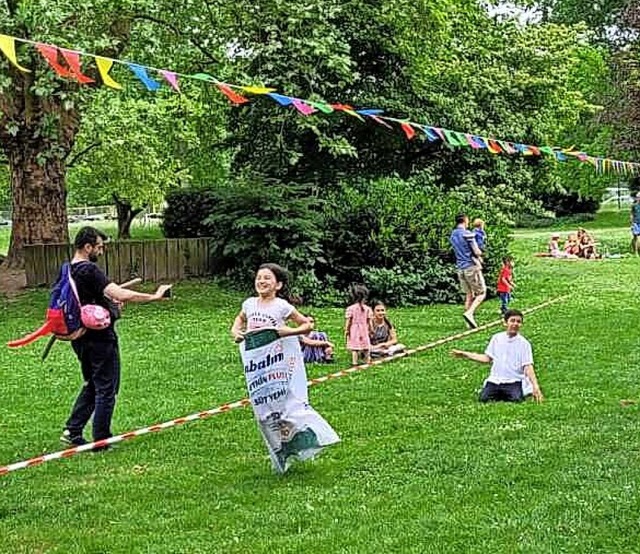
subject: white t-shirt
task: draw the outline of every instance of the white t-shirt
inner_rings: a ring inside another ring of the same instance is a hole
[[[295,308],[289,303],[283,299],[277,298],[267,302],[262,301],[259,297],[251,297],[244,301],[242,305],[242,310],[246,317],[247,323],[247,330],[252,330],[264,327],[279,327],[283,326],[294,310]]]
[[[523,389],[530,387],[529,381],[524,374],[524,367],[528,365],[533,365],[533,357],[531,345],[528,340],[519,334],[510,338],[506,332],[503,332],[493,335],[484,353],[492,359],[492,366],[489,376],[486,381],[496,384],[514,383],[519,381],[523,382]]]

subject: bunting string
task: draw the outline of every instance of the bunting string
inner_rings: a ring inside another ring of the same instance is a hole
[[[31,71],[19,63],[16,51],[16,42],[33,46],[58,76],[86,85],[97,83],[94,79],[85,74],[81,67],[81,58],[93,60],[102,84],[110,88],[120,90],[124,87],[109,74],[115,64],[126,66],[149,92],[155,92],[166,86],[180,94],[179,79],[189,79],[212,84],[233,104],[238,106],[251,102],[249,95],[257,97],[268,97],[280,106],[293,108],[304,117],[319,113],[327,115],[336,112],[342,112],[363,122],[368,120],[392,130],[400,129],[409,141],[420,135],[430,142],[440,142],[454,148],[470,148],[474,150],[485,150],[495,155],[501,154],[543,157],[547,156],[559,162],[575,159],[594,167],[598,174],[612,172],[623,175],[640,175],[640,163],[625,161],[590,155],[573,147],[567,148],[531,145],[452,130],[383,115],[385,110],[374,108],[357,109],[348,104],[322,102],[282,94],[273,88],[251,85],[240,85],[223,82],[206,73],[184,74],[172,70],[156,68],[124,60],[115,59],[7,35],[0,34],[0,50],[13,66],[23,72]]]

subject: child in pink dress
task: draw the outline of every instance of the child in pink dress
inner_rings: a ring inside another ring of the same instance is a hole
[[[370,361],[370,333],[373,317],[373,312],[371,308],[365,304],[368,294],[367,288],[361,285],[355,285],[352,290],[352,298],[354,303],[346,309],[345,337],[347,345],[347,349],[351,351],[352,355],[352,364],[357,365],[361,355],[368,364]]]

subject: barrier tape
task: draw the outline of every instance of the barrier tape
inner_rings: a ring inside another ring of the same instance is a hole
[[[193,421],[200,420],[232,410],[249,406],[250,402],[248,397],[234,402],[227,403],[217,407],[139,429],[101,440],[70,448],[65,450],[39,456],[23,461],[0,467],[0,476],[19,470],[37,466],[50,461],[72,457],[83,452],[91,451],[144,435],[172,428]],[[449,343],[496,326],[502,324],[502,319],[494,321],[435,341],[388,357],[375,360],[369,363],[353,366],[347,369],[309,380],[307,385],[314,386],[338,378],[344,377],[366,369],[393,361]],[[555,303],[565,300],[569,296],[563,296],[545,302],[531,308],[523,310],[523,314],[529,314]]]

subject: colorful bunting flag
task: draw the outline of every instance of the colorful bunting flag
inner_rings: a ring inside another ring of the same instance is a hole
[[[414,128],[407,122],[401,122],[400,124],[402,129],[407,137],[408,140],[410,140],[415,136],[416,132]]]
[[[388,128],[389,129],[393,129],[393,127],[385,121],[379,117],[375,115],[369,115],[370,118],[379,124],[384,126]]]
[[[496,141],[492,139],[489,139],[485,142],[487,142],[487,147],[489,151],[493,154],[498,154],[502,152],[501,148],[500,147]]]
[[[177,74],[174,72],[166,70],[160,70],[159,74],[160,73],[171,86],[175,90],[180,93],[180,87],[179,89]]]
[[[71,77],[71,70],[63,66],[59,63],[58,56],[58,48],[53,46],[37,43],[36,48],[41,54],[56,73],[62,77]]]
[[[267,93],[267,96],[271,97],[274,100],[278,103],[283,106],[288,106],[292,104],[293,102],[293,98],[288,96],[281,95],[276,93]]]
[[[307,100],[305,100],[308,104],[320,111],[326,114],[332,113],[335,111],[334,110],[329,104],[315,101]]]
[[[60,49],[60,51],[70,69],[71,76],[79,82],[83,84],[95,83],[95,80],[83,74],[80,65],[80,55],[78,52],[64,49]]]
[[[161,88],[161,84],[150,77],[149,76],[145,67],[135,64],[128,64],[128,66],[149,91],[154,92]]]
[[[234,91],[226,84],[218,83],[216,86],[233,104],[238,105],[249,102],[247,98],[239,94]]]
[[[257,94],[262,95],[267,94],[271,92],[275,92],[276,89],[264,87],[252,86],[242,86],[241,89],[245,92],[253,94]]]
[[[521,154],[525,156],[540,156],[545,153],[558,161],[566,161],[570,156],[594,166],[597,172],[611,171],[635,175],[640,173],[640,164],[606,158],[589,156],[586,152],[576,151],[574,146],[565,149],[548,146],[537,146],[494,139],[457,131],[435,127],[381,115],[385,112],[378,108],[357,109],[348,104],[338,103],[331,104],[319,101],[293,97],[277,93],[275,89],[262,86],[242,86],[224,83],[205,73],[180,76],[212,83],[234,104],[245,104],[250,100],[233,89],[256,95],[266,95],[282,106],[292,106],[300,113],[306,116],[318,111],[328,114],[338,110],[364,121],[367,116],[377,123],[391,129],[390,122],[398,123],[409,141],[416,136],[416,130],[421,130],[432,143],[441,140],[451,146],[469,146],[475,149],[487,149],[494,154]],[[84,74],[81,68],[80,52],[0,34],[0,50],[13,66],[24,72],[31,71],[18,63],[16,52],[16,42],[32,43],[56,74],[85,84],[94,83],[94,79]],[[94,58],[103,84],[111,88],[118,89],[124,88],[109,75],[114,63],[121,63],[128,66],[149,91],[158,91],[161,87],[161,83],[150,77],[148,70],[158,72],[175,91],[180,92],[178,73],[164,69],[155,69],[133,63],[124,62],[90,54],[81,54]]]
[[[109,74],[110,71],[114,63],[114,61],[110,59],[96,56],[95,58],[97,67],[102,81],[105,86],[116,89],[121,90],[122,86],[113,79]]]
[[[191,75],[192,78],[209,82],[217,83],[218,81],[213,77],[212,76],[205,73],[199,73]]]
[[[24,72],[32,72],[26,68],[19,64],[16,53],[15,44],[15,38],[6,35],[0,34],[0,50],[9,60],[15,67]]]
[[[292,103],[295,108],[301,113],[306,116],[316,112],[316,109],[311,106],[305,102],[299,99],[295,98]]]

